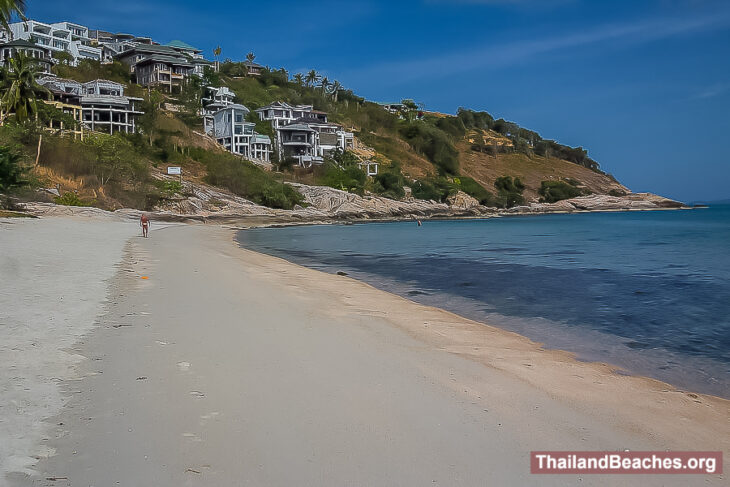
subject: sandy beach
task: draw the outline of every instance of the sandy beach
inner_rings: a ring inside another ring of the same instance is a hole
[[[677,389],[660,381],[617,374],[606,364],[578,362],[566,352],[547,350],[523,337],[389,294],[347,277],[323,273],[237,247],[232,229],[211,225],[153,225],[150,239],[140,239],[137,224],[128,220],[77,217],[0,221],[0,485],[18,486],[413,485],[727,485],[727,475],[569,475],[531,476],[528,457],[531,450],[719,450],[730,453],[730,401]]]

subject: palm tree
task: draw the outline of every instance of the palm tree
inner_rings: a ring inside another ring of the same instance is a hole
[[[24,12],[26,8],[26,4],[25,0],[0,0],[0,26],[4,27],[9,34],[9,35],[12,40],[12,33],[9,25],[13,15],[17,14],[21,19],[25,20]]]
[[[339,81],[335,80],[332,85],[331,89],[333,96],[334,101],[337,102],[338,98],[338,91],[340,91],[343,87],[340,83]]]
[[[215,71],[217,72],[219,69],[219,57],[221,53],[221,48],[219,44],[215,49],[214,47],[213,53],[216,60],[215,64],[216,68]]]
[[[35,60],[23,53],[18,51],[9,60],[9,68],[4,76],[5,80],[2,97],[0,103],[3,112],[7,113],[14,112],[19,122],[27,120],[38,112],[36,100],[40,96],[48,96],[48,90],[36,83],[36,76],[42,72],[41,68]]]
[[[319,77],[315,70],[313,68],[306,76],[305,80],[308,87],[311,87],[317,81]]]
[[[294,82],[298,84],[300,86],[302,86],[304,82],[304,78],[302,74],[300,73],[298,73],[293,76],[293,78]]]
[[[325,93],[329,85],[329,81],[327,77],[326,76],[322,78],[320,82],[320,86],[322,90],[323,93]]]
[[[252,63],[256,57],[254,53],[253,52],[249,52],[246,56],[246,58],[247,62]]]

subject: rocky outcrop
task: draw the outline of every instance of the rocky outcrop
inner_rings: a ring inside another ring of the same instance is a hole
[[[478,205],[465,208],[454,207],[444,203],[412,199],[408,201],[399,201],[372,195],[362,196],[323,186],[310,186],[299,184],[292,184],[304,197],[307,208],[299,211],[305,212],[309,210],[318,212],[321,216],[326,216],[338,218],[367,219],[384,219],[398,217],[474,216],[485,213],[487,209]]]
[[[641,210],[651,210],[671,208],[680,208],[685,207],[682,203],[649,193],[630,193],[623,196],[615,196],[596,194],[568,199],[553,203],[532,203],[528,206],[520,206],[500,211],[502,213],[511,214],[549,213],[589,211],[618,211]]]
[[[452,208],[457,209],[467,210],[475,208],[481,205],[480,204],[479,201],[467,194],[462,191],[458,191],[455,195],[450,196],[447,200],[447,202]]]
[[[311,186],[294,183],[290,184],[304,196],[304,203],[293,210],[279,210],[261,206],[243,198],[204,184],[185,182],[182,194],[167,200],[154,211],[150,213],[153,219],[168,221],[193,221],[244,224],[288,224],[293,223],[364,220],[390,220],[416,218],[484,217],[507,215],[604,211],[651,210],[684,207],[681,203],[648,193],[631,193],[624,196],[613,196],[597,194],[569,199],[553,203],[533,203],[508,209],[489,208],[479,205],[477,200],[461,191],[449,198],[448,203],[418,200],[411,197],[403,202],[373,195],[362,196],[323,186]],[[138,219],[142,211],[131,209],[122,209],[111,213],[96,208],[60,206],[50,203],[33,202],[24,204],[25,210],[35,215],[99,216],[112,214],[117,218]]]

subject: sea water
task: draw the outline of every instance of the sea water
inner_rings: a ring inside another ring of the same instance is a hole
[[[611,363],[624,373],[650,376],[688,390],[730,397],[730,205],[690,210],[544,215],[468,220],[426,221],[420,227],[414,222],[303,226],[242,230],[237,237],[242,246],[327,272],[343,271],[356,278],[421,303],[437,306],[526,336],[550,347],[574,352],[579,359]]]

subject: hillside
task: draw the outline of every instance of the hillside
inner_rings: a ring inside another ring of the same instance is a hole
[[[304,77],[266,68],[259,77],[247,77],[241,63],[223,62],[218,73],[208,69],[202,78],[192,77],[177,94],[144,89],[134,83],[125,66],[84,61],[77,67],[56,65],[56,75],[82,82],[99,78],[123,82],[128,93],[144,97],[139,125],[141,133],[125,135],[91,134],[82,141],[64,137],[61,132],[46,133],[40,142],[41,130],[29,122],[0,126],[0,143],[19,152],[25,161],[39,160],[30,177],[38,187],[50,188],[44,198],[111,209],[126,207],[153,210],[187,206],[179,202],[190,196],[179,183],[164,180],[164,170],[169,164],[183,167],[183,180],[190,184],[208,184],[261,205],[288,210],[306,202],[302,187],[284,183],[328,186],[364,196],[370,195],[399,200],[432,200],[438,203],[450,203],[457,194],[467,194],[482,206],[504,208],[543,201],[549,203],[584,195],[623,195],[631,192],[600,169],[583,148],[574,148],[540,138],[539,134],[483,112],[460,109],[456,115],[417,111],[415,102],[404,100],[404,110],[392,113],[338,85],[334,91],[324,81],[306,81]],[[270,124],[258,119],[253,110],[275,101],[310,105],[355,134],[354,149],[327,159],[324,165],[307,168],[292,167],[291,161],[273,160],[273,173],[225,151],[212,137],[205,135],[200,111],[209,86],[227,86],[235,95],[235,101],[251,109],[248,120],[255,123],[258,133],[274,135]],[[374,161],[380,164],[379,175],[370,178],[355,164],[359,161]],[[38,122],[50,123],[62,116],[44,104]]]

